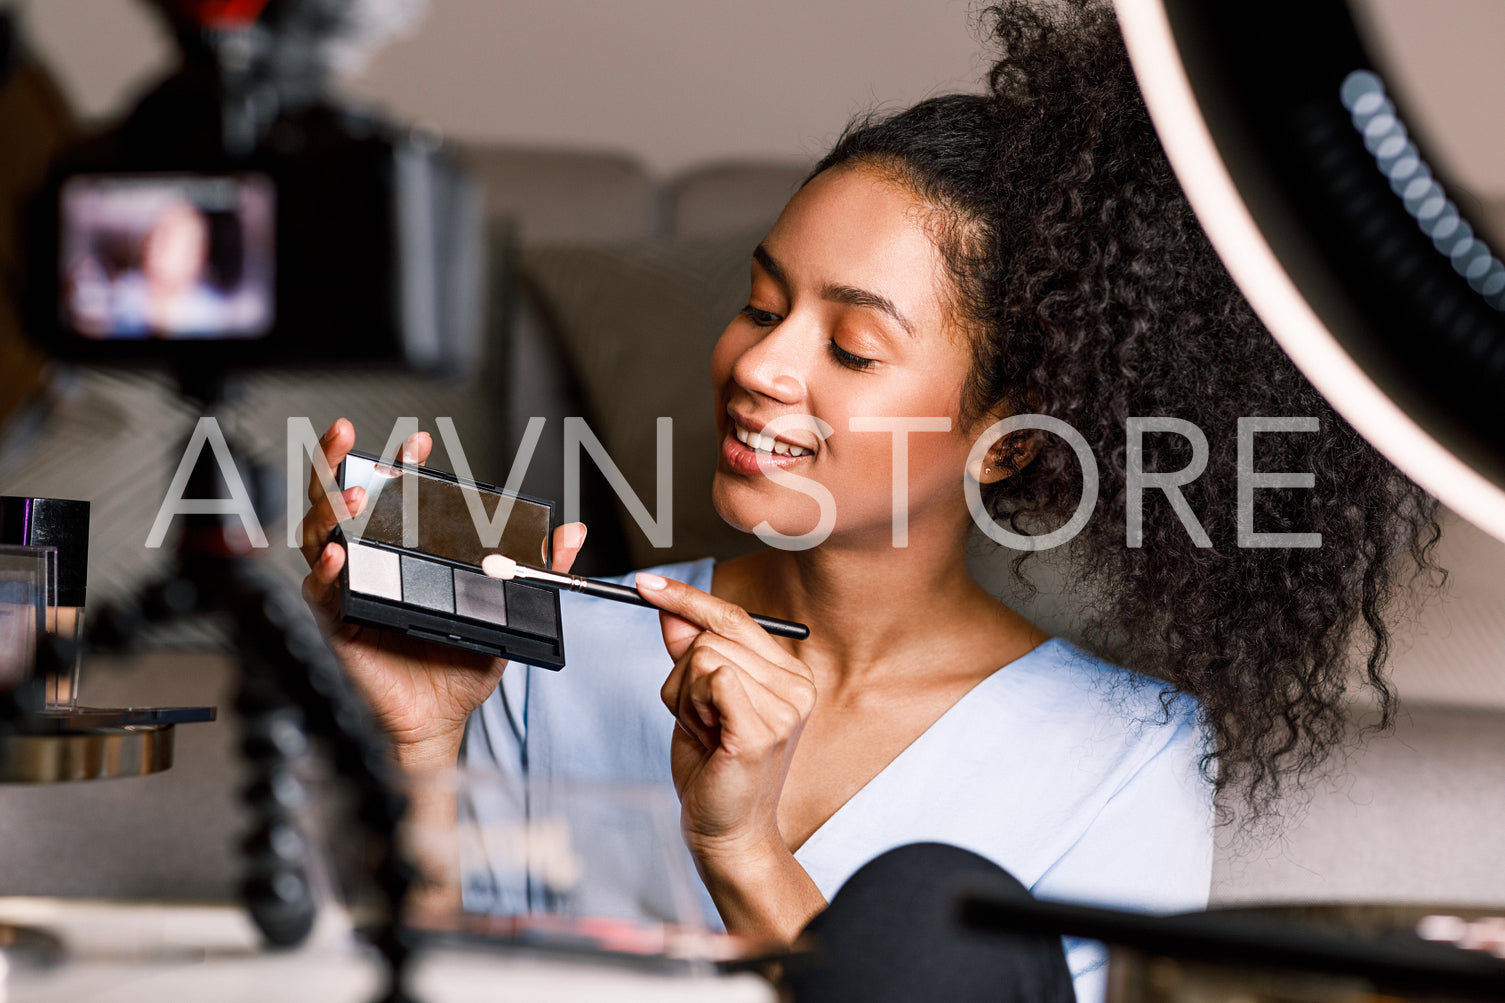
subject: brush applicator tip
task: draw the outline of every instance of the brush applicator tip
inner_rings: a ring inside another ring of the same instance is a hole
[[[490,577],[503,580],[512,580],[516,575],[518,565],[516,561],[501,554],[489,554],[483,560],[481,566],[484,573]]]

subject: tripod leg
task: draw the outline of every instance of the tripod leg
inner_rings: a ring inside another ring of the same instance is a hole
[[[402,908],[416,875],[397,847],[398,831],[407,808],[386,738],[296,596],[280,581],[247,561],[235,561],[226,604],[235,612],[248,683],[260,680],[284,702],[260,715],[247,734],[247,754],[271,766],[291,751],[299,751],[303,735],[327,742],[337,775],[348,782],[355,793],[357,818],[373,854],[372,880],[385,908],[385,923],[370,938],[388,965],[390,978],[381,1003],[409,1003],[405,976],[411,948],[402,925]],[[257,894],[247,905],[270,940],[276,934],[306,936],[307,928],[297,933],[304,916],[312,927],[312,898],[298,898],[291,858],[278,876],[285,875],[287,897],[253,882],[247,888]],[[253,834],[250,849],[269,847],[277,821],[269,810],[261,821],[268,834],[263,841]],[[282,777],[267,769],[268,784]],[[306,873],[297,871],[307,889]]]
[[[307,793],[296,769],[308,745],[299,710],[266,678],[268,669],[247,658],[243,663],[236,706],[244,722],[242,749],[252,775],[241,795],[253,814],[253,828],[243,844],[247,869],[241,895],[251,916],[269,945],[292,948],[303,941],[315,923],[317,907],[307,872],[307,842],[296,818],[307,803]]]

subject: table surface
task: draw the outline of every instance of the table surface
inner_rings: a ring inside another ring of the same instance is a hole
[[[241,909],[228,905],[141,904],[30,898],[0,898],[0,922],[43,929],[62,939],[69,959],[57,968],[38,970],[17,959],[0,988],[5,1003],[68,1001],[111,1003],[155,1003],[183,999],[215,1000],[219,1003],[264,1003],[270,997],[281,1003],[362,1003],[374,999],[381,984],[381,968],[372,955],[354,941],[345,915],[329,914],[299,951],[269,953],[259,948],[256,931]],[[412,994],[423,1003],[493,1003],[500,998],[515,1003],[616,1000],[682,1003],[709,1000],[727,1003],[772,1003],[777,997],[769,983],[753,975],[721,976],[646,971],[611,963],[542,958],[514,951],[436,949],[419,953],[413,967]]]

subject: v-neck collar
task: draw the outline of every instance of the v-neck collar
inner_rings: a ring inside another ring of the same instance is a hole
[[[842,816],[856,810],[852,806],[860,801],[886,777],[902,768],[901,764],[923,746],[938,740],[937,736],[945,734],[944,724],[963,710],[980,693],[1007,680],[1023,664],[1041,654],[1048,648],[1053,649],[1063,643],[1059,638],[1051,637],[1023,654],[989,673],[963,694],[910,743],[847,799],[791,853],[798,859],[822,840],[823,835],[838,827]]]

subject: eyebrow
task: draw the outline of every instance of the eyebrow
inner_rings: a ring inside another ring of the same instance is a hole
[[[890,299],[877,293],[846,285],[828,283],[821,289],[821,297],[826,300],[860,308],[874,309],[889,316],[907,333],[912,336],[916,333],[913,324],[901,313]],[[789,283],[784,269],[761,243],[753,250],[753,257],[773,279],[787,287]]]

